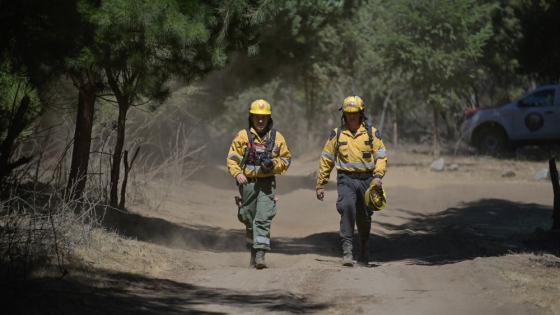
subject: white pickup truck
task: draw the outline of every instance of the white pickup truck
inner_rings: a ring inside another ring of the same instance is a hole
[[[546,85],[538,88],[524,95],[512,102],[501,106],[486,108],[476,108],[465,111],[465,118],[460,127],[462,139],[467,143],[475,147],[482,153],[496,153],[518,145],[537,144],[560,144],[560,85]]]

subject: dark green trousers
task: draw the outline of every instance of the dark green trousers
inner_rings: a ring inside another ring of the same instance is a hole
[[[271,222],[277,213],[275,197],[275,190],[276,184],[274,176],[264,178],[259,178],[255,180],[251,180],[247,185],[239,185],[239,191],[241,195],[242,203],[238,210],[238,220],[246,225],[246,233],[247,247],[257,249],[270,250],[270,236]]]

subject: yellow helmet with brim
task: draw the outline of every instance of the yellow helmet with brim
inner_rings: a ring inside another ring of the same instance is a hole
[[[263,115],[271,115],[271,105],[266,101],[262,99],[258,99],[251,103],[249,112],[250,114]]]
[[[383,210],[386,205],[386,194],[382,186],[376,186],[374,182],[372,183],[365,193],[365,200],[366,206],[373,208],[376,211]]]
[[[342,111],[347,113],[360,112],[364,110],[364,104],[362,99],[358,96],[350,96],[348,97],[343,100]]]

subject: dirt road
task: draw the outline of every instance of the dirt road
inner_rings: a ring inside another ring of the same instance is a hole
[[[316,159],[296,160],[286,175],[278,178],[278,213],[272,224],[272,251],[266,257],[269,268],[262,270],[248,269],[249,254],[244,247],[244,232],[242,224],[237,221],[233,197],[238,193],[233,180],[222,166],[208,167],[183,187],[160,186],[166,201],[156,209],[136,209],[140,215],[125,233],[142,241],[149,241],[172,249],[183,261],[163,276],[172,282],[160,283],[162,290],[149,290],[149,294],[164,295],[168,301],[164,314],[290,314],[295,313],[346,314],[543,314],[559,308],[538,306],[534,301],[524,297],[510,271],[530,263],[526,255],[514,254],[522,251],[537,228],[549,229],[552,206],[552,191],[549,181],[532,181],[532,171],[547,163],[533,163],[528,167],[513,162],[472,158],[454,162],[460,164],[457,171],[431,172],[428,167],[430,159],[413,160],[405,153],[392,157],[384,184],[388,197],[387,209],[374,214],[370,250],[371,267],[342,267],[338,233],[339,217],[335,209],[336,187],[333,182],[328,184],[324,203],[315,199],[314,190]],[[503,170],[517,169],[517,177],[502,177]]]

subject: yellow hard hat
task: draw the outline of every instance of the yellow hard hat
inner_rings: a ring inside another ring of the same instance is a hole
[[[385,209],[386,201],[386,194],[384,190],[381,186],[376,186],[374,182],[372,183],[365,193],[365,202],[368,207],[372,207],[376,211]]]
[[[343,100],[343,102],[342,111],[350,113],[363,111],[364,108],[363,101],[359,96],[350,96]]]
[[[251,103],[250,109],[249,112],[250,114],[263,115],[271,115],[271,105],[266,101],[262,99],[258,99]]]

